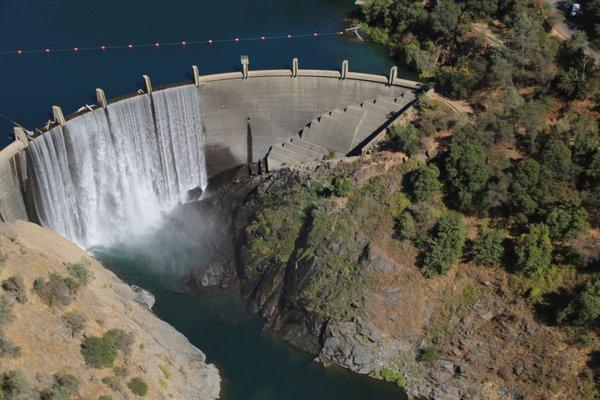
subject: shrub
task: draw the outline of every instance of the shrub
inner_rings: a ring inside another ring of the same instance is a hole
[[[402,215],[402,214],[411,204],[411,202],[405,194],[401,191],[398,191],[392,195],[389,202],[390,206],[389,207],[389,215],[393,218],[397,218]]]
[[[447,272],[460,257],[466,237],[466,232],[463,221],[462,216],[456,213],[450,212],[440,218],[436,226],[436,228],[425,255],[423,262],[426,276],[430,277]]]
[[[40,400],[69,400],[71,396],[77,393],[79,385],[78,381],[76,377],[70,374],[66,374],[58,374],[54,376],[54,383],[51,388],[45,390],[40,393]]]
[[[112,341],[104,337],[88,337],[90,338],[85,338],[81,346],[81,352],[87,364],[94,368],[105,368],[112,367],[117,355],[117,348]]]
[[[405,211],[396,219],[395,224],[395,236],[400,240],[413,240],[417,233],[415,222],[412,216],[409,212]]]
[[[2,282],[2,288],[12,296],[17,302],[22,304],[27,302],[28,298],[26,286],[22,277],[20,276],[14,276],[7,279]]]
[[[143,379],[138,377],[135,377],[129,381],[127,385],[131,392],[137,395],[142,397],[146,395],[148,390],[148,386],[147,385]]]
[[[403,388],[407,385],[406,384],[404,377],[401,372],[393,370],[388,368],[384,368],[376,372],[375,376],[380,378],[386,381],[395,383],[398,387]]]
[[[47,282],[42,277],[38,277],[34,282],[34,291],[39,295],[43,302],[50,306],[58,305],[59,304],[65,306],[69,305],[77,295],[80,287],[80,283],[71,277],[63,277],[59,274],[55,273],[51,273]]]
[[[103,395],[99,397],[99,400],[113,400],[113,398],[111,396],[107,395]]]
[[[526,275],[531,276],[536,272],[542,268],[548,267],[552,260],[552,255],[553,247],[550,239],[548,226],[542,224],[530,224],[528,232],[522,234],[516,248],[517,264],[518,269]]]
[[[408,174],[406,176],[406,186],[413,199],[418,202],[431,200],[432,196],[441,186],[438,179],[439,175],[439,170],[435,165],[432,164],[428,165],[420,165]]]
[[[18,370],[8,371],[3,373],[1,377],[0,386],[0,399],[11,399],[26,398],[23,396],[30,392],[29,388],[29,384],[25,375],[20,369],[16,369]]]
[[[393,125],[388,128],[388,136],[392,146],[396,149],[403,152],[410,157],[415,155],[422,151],[423,147],[421,135],[418,130],[414,125],[411,124],[407,125]]]
[[[24,373],[20,370],[11,370],[13,371],[4,372],[1,377],[0,390],[0,394],[2,395],[2,399],[9,399],[18,398],[25,394],[29,392],[29,385],[26,377]]]
[[[66,313],[63,317],[64,322],[66,326],[71,332],[72,336],[75,336],[75,334],[81,332],[85,328],[86,320],[86,316],[82,313],[78,311],[73,311]]]
[[[134,335],[121,329],[113,329],[106,332],[103,336],[104,339],[109,341],[120,351],[125,355],[129,354],[131,346],[134,341]]]
[[[473,243],[472,249],[471,251],[473,260],[484,265],[495,266],[500,265],[504,252],[504,247],[503,243],[507,236],[506,231],[487,228],[482,228]]]
[[[102,382],[110,388],[111,390],[116,391],[122,391],[124,388],[121,382],[120,378],[119,378],[115,376],[107,376],[109,377],[102,378]]]
[[[12,304],[6,296],[2,295],[1,297],[0,295],[0,325],[2,325],[6,324],[10,322],[14,319],[14,315],[12,309]]]
[[[173,374],[170,367],[167,365],[159,365],[159,367],[161,371],[166,379],[171,379]]]
[[[434,227],[442,215],[444,211],[439,207],[427,202],[422,202],[414,204],[410,207],[410,212],[413,217],[418,231],[428,231],[434,228]]]
[[[350,193],[352,189],[352,183],[350,179],[346,178],[336,178],[333,184],[333,192],[336,196],[341,197],[347,197]]]
[[[432,363],[438,360],[438,353],[436,349],[432,346],[428,346],[421,350],[418,360],[421,362],[426,363]]]
[[[575,273],[574,268],[570,266],[565,266],[549,265],[541,268],[530,275],[516,275],[511,278],[511,283],[522,293],[534,302],[542,302],[545,295],[551,293],[555,293],[569,281],[572,279]]]
[[[127,376],[128,372],[128,370],[126,366],[122,366],[118,367],[115,367],[113,370],[115,376],[119,377],[123,377]]]
[[[83,287],[87,285],[91,279],[92,275],[89,269],[89,261],[85,260],[77,263],[69,264],[67,268],[70,275],[77,280],[80,286]]]
[[[19,356],[21,351],[20,347],[15,345],[14,342],[4,335],[0,333],[0,356],[8,356],[13,358]]]

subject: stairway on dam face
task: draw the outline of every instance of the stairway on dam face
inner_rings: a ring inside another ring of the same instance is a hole
[[[356,104],[349,105],[343,109],[335,109],[321,115],[313,120],[296,136],[285,142],[272,145],[267,155],[268,169],[276,169],[283,166],[341,157],[345,156],[361,145],[375,134],[379,132],[395,119],[401,112],[415,100],[414,92],[406,92],[396,98],[382,96]]]

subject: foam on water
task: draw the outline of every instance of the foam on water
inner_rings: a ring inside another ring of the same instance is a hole
[[[195,86],[186,86],[158,91],[153,94],[154,113],[149,95],[138,96],[109,105],[107,110],[99,109],[68,121],[65,127],[56,127],[30,143],[34,203],[41,223],[86,247],[120,242],[132,235],[144,233],[161,221],[162,215],[187,199],[188,191],[199,187],[206,188],[207,178],[204,154],[204,136]]]

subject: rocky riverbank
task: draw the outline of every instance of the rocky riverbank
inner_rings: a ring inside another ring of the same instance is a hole
[[[0,310],[3,381],[1,393],[12,399],[54,399],[62,398],[109,399],[128,399],[140,396],[151,399],[194,399],[211,400],[219,397],[220,379],[217,368],[206,362],[205,355],[171,326],[157,318],[150,310],[154,301],[154,296],[140,288],[127,285],[73,243],[53,232],[27,222],[20,221],[14,224],[0,226],[0,248],[2,253]]]
[[[249,309],[263,317],[265,325],[293,345],[312,354],[320,362],[338,364],[360,373],[395,382],[412,399],[474,399],[579,398],[586,385],[593,390],[586,349],[572,342],[564,330],[540,322],[532,305],[516,293],[505,270],[462,262],[445,275],[427,279],[419,267],[418,253],[411,243],[398,237],[394,218],[407,207],[414,207],[402,192],[404,174],[414,168],[416,162],[396,153],[383,153],[293,169],[283,169],[266,176],[250,178],[226,185],[213,197],[199,206],[220,231],[215,240],[221,256],[206,268],[200,266],[188,279],[188,285],[197,290],[207,287],[238,284]],[[433,208],[421,211],[432,218],[441,210]]]

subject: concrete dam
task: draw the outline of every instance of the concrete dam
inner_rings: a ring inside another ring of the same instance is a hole
[[[389,77],[351,72],[345,60],[339,71],[299,69],[297,59],[293,60],[291,69],[250,71],[247,58],[242,57],[242,71],[204,76],[193,66],[193,81],[154,89],[149,76],[143,75],[145,88],[138,93],[108,101],[103,90],[97,89],[97,105],[83,107],[78,113],[65,117],[60,107],[53,106],[54,122],[35,134],[20,127],[15,128],[16,141],[0,152],[0,218],[6,222],[22,219],[30,220],[61,233],[84,247],[126,239],[131,234],[142,233],[177,205],[189,200],[193,193],[205,188],[210,178],[241,165],[260,173],[285,166],[359,153],[417,100],[418,93],[424,89],[420,83],[399,79],[395,67],[390,70]]]

